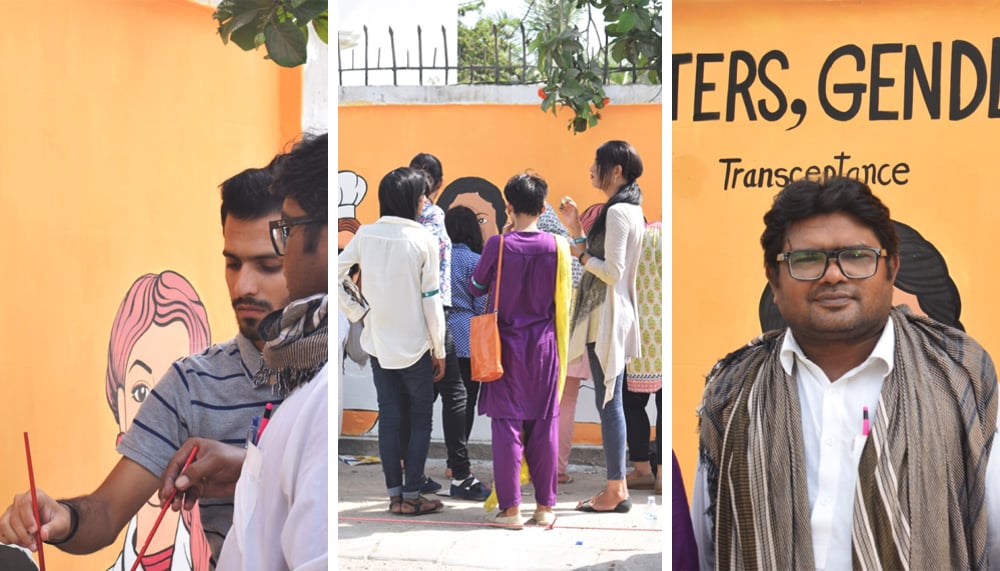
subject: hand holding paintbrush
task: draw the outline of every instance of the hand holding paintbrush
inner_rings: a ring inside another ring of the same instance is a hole
[[[141,549],[137,555],[136,559],[130,571],[135,571],[139,566],[143,557],[163,518],[167,510],[173,501],[177,491],[176,487],[162,504],[160,512]],[[181,474],[188,467],[193,460],[198,450],[198,446],[193,446],[181,471]]]

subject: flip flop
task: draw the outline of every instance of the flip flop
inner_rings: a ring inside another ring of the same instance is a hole
[[[400,507],[399,515],[408,516],[416,516],[434,513],[443,509],[443,503],[439,500],[429,499],[419,495],[417,498],[409,499],[404,498]],[[403,507],[409,507],[415,511],[403,511]]]
[[[575,509],[578,511],[590,513],[628,513],[632,506],[631,498],[626,498],[620,502],[612,510],[597,510],[591,505],[592,499],[588,499],[581,502]]]
[[[557,479],[558,484],[569,484],[574,482],[575,480],[572,475],[568,474],[560,474]]]

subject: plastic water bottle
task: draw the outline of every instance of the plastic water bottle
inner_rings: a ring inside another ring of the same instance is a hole
[[[658,519],[658,506],[656,502],[656,498],[653,494],[647,497],[647,501],[645,513],[645,520],[648,527],[656,527]]]

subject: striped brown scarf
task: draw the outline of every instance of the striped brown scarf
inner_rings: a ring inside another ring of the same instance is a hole
[[[996,375],[992,361],[980,345],[960,331],[911,313],[903,307],[892,310],[896,342],[893,371],[883,384],[874,425],[862,453],[855,496],[852,536],[855,569],[986,569],[986,515],[984,505],[984,478],[996,422]],[[715,536],[717,569],[814,569],[799,400],[795,380],[784,372],[779,358],[784,332],[769,332],[721,360],[709,374],[699,415],[701,464],[706,468]]]

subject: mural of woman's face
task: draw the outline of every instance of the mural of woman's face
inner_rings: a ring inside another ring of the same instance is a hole
[[[166,326],[153,325],[138,339],[126,361],[126,368],[123,387],[119,387],[117,401],[120,430],[125,433],[130,426],[141,404],[149,395],[151,390],[168,369],[174,361],[190,353],[190,344],[189,333],[182,322],[174,322]]]
[[[449,208],[456,206],[465,206],[471,209],[476,215],[483,238],[484,242],[490,237],[498,234],[499,230],[496,226],[496,217],[497,213],[491,203],[482,198],[476,192],[466,192],[456,196]]]

